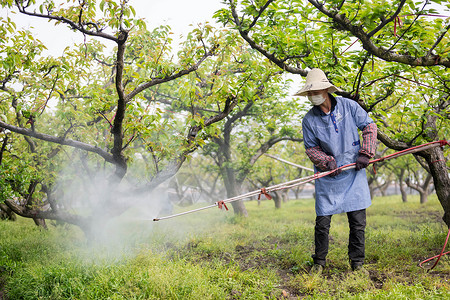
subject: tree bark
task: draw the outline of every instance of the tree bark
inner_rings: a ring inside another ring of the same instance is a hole
[[[421,204],[425,204],[428,200],[428,193],[424,192],[420,192],[420,202]]]
[[[388,180],[383,183],[384,184],[378,185],[378,189],[379,189],[382,196],[387,196],[386,192],[388,187],[389,187],[390,181],[390,179],[388,179]]]
[[[401,169],[401,171],[398,177],[399,187],[402,199],[402,202],[406,203],[408,201],[407,198],[407,193],[404,186],[404,178],[405,170],[403,169]]]
[[[12,221],[16,221],[17,218],[15,213],[6,205],[4,203],[0,203],[0,219],[8,220]]]
[[[370,195],[371,199],[373,199],[375,192],[376,187],[375,184],[374,175],[373,175],[369,177],[368,178],[368,183]]]
[[[240,194],[240,184],[237,183],[234,170],[232,168],[226,167],[225,166],[225,170],[224,170],[226,174],[223,178],[224,178],[224,183],[226,187],[227,197],[229,198],[234,197]],[[247,217],[248,213],[244,204],[242,200],[237,200],[239,201],[235,201],[231,202],[234,212],[237,215]]]
[[[450,227],[450,179],[445,161],[446,161],[444,156],[442,147],[433,147],[433,148],[416,153],[425,159],[430,169],[430,173],[432,176],[438,198],[444,210],[444,214],[443,219],[447,226]],[[389,148],[396,150],[403,150],[409,148],[408,144],[390,139],[385,133],[378,131],[378,139]]]
[[[433,178],[434,183],[437,196],[445,212],[443,218],[444,222],[450,227],[450,179],[444,156],[442,147],[436,147],[431,149],[430,149],[423,154],[419,153],[427,162],[430,168],[430,172]]]
[[[280,191],[275,191],[273,194],[273,199],[275,206],[276,209],[280,209],[281,208],[282,198],[283,198],[282,196],[282,192]]]
[[[432,181],[432,177],[431,174],[427,174],[427,176],[422,185],[420,183],[414,184],[413,184],[408,181],[407,180],[407,185],[411,188],[419,192],[420,198],[420,203],[423,204],[427,202],[428,201],[429,189],[430,185]]]
[[[47,227],[45,219],[33,218],[33,220],[35,224],[36,225],[45,229],[48,229],[48,227]]]

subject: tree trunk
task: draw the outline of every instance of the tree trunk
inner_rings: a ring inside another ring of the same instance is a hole
[[[244,204],[242,200],[238,200],[238,201],[231,202],[233,209],[234,213],[241,216],[248,217],[248,213]]]
[[[428,199],[429,189],[430,183],[432,182],[432,178],[431,174],[427,174],[427,176],[423,183],[421,185],[418,181],[416,184],[411,183],[408,179],[406,182],[407,185],[411,188],[415,190],[419,193],[420,197],[420,203],[426,203]]]
[[[433,178],[436,193],[441,204],[444,210],[444,214],[443,219],[449,228],[450,226],[450,179],[444,156],[442,147],[436,147],[427,151],[421,156],[425,158],[430,168],[430,172]]]
[[[421,191],[420,194],[420,202],[421,204],[425,204],[428,200],[428,192],[426,191]]]
[[[381,195],[384,196],[382,197],[387,196],[386,192],[390,182],[389,181],[388,179],[386,182],[378,186],[378,190],[379,188]]]
[[[444,210],[444,214],[443,219],[447,226],[450,227],[450,179],[442,147],[434,147],[427,150],[416,153],[425,159],[429,167],[430,174],[432,175],[437,196]],[[378,139],[391,149],[400,150],[408,148],[408,145],[397,141],[394,141],[382,132],[378,131]]]
[[[273,194],[273,199],[275,206],[276,210],[277,209],[281,208],[282,197],[282,193],[279,191],[275,191]]]
[[[289,190],[283,190],[281,191],[282,197],[282,202],[285,203],[289,201]]]
[[[404,186],[402,185],[400,185],[400,190],[402,199],[402,203],[403,201],[404,203],[408,202],[407,195],[407,193]]]
[[[375,186],[375,181],[373,176],[369,176],[371,177],[368,177],[368,182],[370,194],[371,199],[373,199],[376,187]]]
[[[227,194],[227,197],[230,198],[239,195],[240,184],[239,187],[235,176],[234,170],[230,168],[226,168],[225,173],[226,171],[226,176],[223,176]],[[233,209],[233,210],[236,215],[247,217],[248,213],[244,204],[242,200],[238,200],[238,201],[231,202]]]
[[[402,202],[406,203],[407,201],[407,192],[406,192],[404,184],[403,185],[404,179],[405,169],[401,169],[400,175],[398,177],[399,187],[402,199]]]
[[[425,203],[428,201],[428,196],[430,193],[430,185],[432,181],[432,177],[431,174],[428,174],[427,177],[424,182],[423,187],[423,192],[421,192],[420,197],[420,203],[424,204]]]

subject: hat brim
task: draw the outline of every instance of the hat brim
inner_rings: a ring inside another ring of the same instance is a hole
[[[315,82],[317,83],[308,84],[304,86],[301,90],[294,94],[294,96],[307,96],[308,91],[315,91],[327,89],[329,93],[341,92],[343,90],[341,90],[332,84],[328,82]]]

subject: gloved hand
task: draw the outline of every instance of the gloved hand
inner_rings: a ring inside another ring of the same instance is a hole
[[[329,171],[333,170],[337,169],[335,172],[331,173],[329,176],[334,177],[338,175],[343,171],[337,168],[337,165],[335,160],[334,159],[332,160],[327,162],[326,167],[327,165],[327,171]]]
[[[359,154],[359,155],[356,161],[356,166],[355,168],[357,172],[363,168],[365,168],[369,165],[370,159],[369,157],[363,154]]]

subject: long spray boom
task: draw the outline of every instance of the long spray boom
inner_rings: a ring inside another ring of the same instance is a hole
[[[269,192],[285,189],[289,189],[297,186],[302,185],[317,179],[328,175],[336,171],[336,169],[335,170],[317,173],[309,176],[282,183],[243,194],[238,196],[215,202],[214,204],[207,206],[183,212],[167,216],[152,219],[154,221],[158,221],[172,218],[196,212],[214,207],[219,207],[226,206],[226,203],[229,203],[251,197],[264,195],[268,198],[272,199],[268,193]],[[411,154],[440,146],[442,147],[449,144],[445,139],[441,141],[437,141],[413,147],[370,161],[370,164],[374,164],[381,161],[392,159],[408,154]],[[344,171],[355,168],[355,162],[338,168],[337,169]]]
[[[225,203],[227,203],[243,199],[251,196],[258,195],[258,200],[261,195],[265,195],[269,200],[271,198],[268,192],[274,191],[282,189],[286,189],[294,187],[328,175],[336,171],[337,170],[327,171],[328,172],[317,173],[313,175],[287,182],[245,194],[235,197],[219,201],[211,205],[196,209],[172,215],[159,218],[154,218],[153,221],[157,221],[171,218],[218,206],[221,209],[223,205],[228,210]],[[445,140],[433,142],[417,146],[400,151],[369,162],[369,164],[374,164],[381,161],[396,158],[406,154],[410,154],[436,147],[442,147],[450,144]],[[433,269],[437,264],[442,256],[445,255],[450,254],[450,251],[444,252],[450,237],[450,227],[441,253],[419,263],[419,267],[424,268],[423,264],[434,259],[437,259],[432,266],[426,269],[429,271]],[[337,168],[341,170],[346,170],[354,168],[356,164],[353,163]]]

